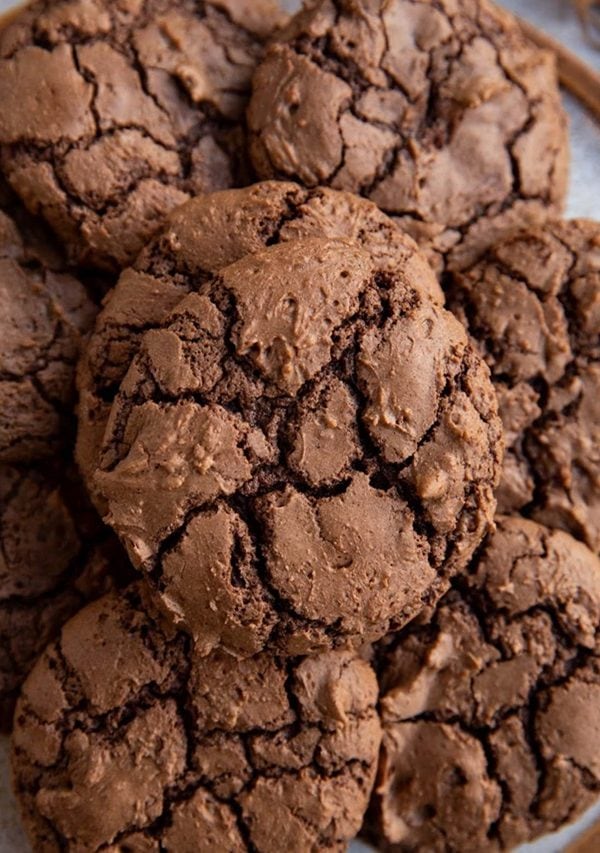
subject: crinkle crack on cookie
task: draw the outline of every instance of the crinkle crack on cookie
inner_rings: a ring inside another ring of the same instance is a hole
[[[500,516],[496,533],[491,535],[468,574],[442,602],[430,624],[410,629],[382,645],[380,664],[381,710],[384,733],[379,772],[368,825],[371,835],[381,850],[439,853],[510,850],[575,820],[600,794],[600,561],[588,548],[561,531],[553,531],[526,520]]]
[[[244,113],[253,71],[265,37],[280,15],[272,0],[137,0],[39,0],[30,5],[0,33],[0,160],[8,180],[32,212],[41,213],[62,239],[75,262],[114,270],[131,262],[169,211],[194,194],[248,182],[244,151]]]
[[[112,409],[95,484],[108,506],[107,519],[124,542],[134,563],[145,571],[167,610],[191,632],[201,653],[222,646],[236,655],[249,655],[270,646],[290,655],[374,639],[407,622],[446,591],[449,577],[465,566],[492,521],[503,443],[496,401],[487,371],[457,319],[355,244],[312,237],[274,246],[232,264],[183,300],[162,327],[147,331]]]
[[[17,711],[13,755],[15,787],[28,835],[36,850],[51,853],[65,849],[138,851],[144,853],[163,851],[278,853],[282,851],[343,851],[360,826],[373,782],[381,734],[376,708],[377,682],[369,665],[350,652],[330,652],[308,659],[280,659],[266,654],[241,662],[220,652],[204,659],[191,655],[187,639],[147,614],[135,587],[125,594],[109,596],[84,610],[64,627],[60,640],[47,650],[25,685]]]
[[[361,194],[376,202],[386,213],[399,217],[404,227],[426,246],[439,267],[456,268],[470,262],[500,234],[522,223],[536,224],[561,210],[566,191],[568,156],[567,124],[559,93],[553,57],[529,43],[512,17],[483,0],[319,0],[307,3],[269,47],[254,76],[248,119],[253,162],[260,178],[296,179],[309,186],[323,184]]]
[[[220,269],[267,246],[307,237],[345,238],[362,246],[374,256],[382,268],[402,277],[440,304],[443,298],[438,282],[414,243],[373,204],[350,194],[324,189],[305,190],[295,184],[280,182],[266,182],[243,189],[223,191],[195,198],[170,215],[163,231],[152,241],[132,268],[124,271],[98,319],[79,371],[80,406],[77,458],[88,488],[103,512],[92,478],[112,401],[138,347],[141,335],[149,329],[159,326],[187,293],[195,291]]]
[[[583,541],[596,553],[600,552],[600,224],[588,221],[572,221],[523,232],[490,249],[478,264],[455,278],[449,290],[449,306],[465,324],[489,366],[497,390],[508,446],[498,498],[501,512],[518,511],[552,527],[562,528]]]
[[[84,337],[92,325],[96,311],[82,284],[72,276],[48,265],[38,247],[29,244],[27,233],[21,233],[13,219],[0,210],[0,463],[15,463],[28,462],[53,455],[67,443],[73,432],[73,409],[75,402],[75,367]]]
[[[81,486],[71,472],[56,474],[49,471],[0,466],[0,730],[11,728],[13,707],[20,687],[37,658],[67,620],[85,603],[107,592],[112,585],[125,580],[127,560],[115,537],[106,529],[86,502]]]

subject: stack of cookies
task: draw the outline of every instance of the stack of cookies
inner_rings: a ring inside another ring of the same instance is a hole
[[[381,851],[459,853],[508,850],[574,820],[600,792],[600,224],[559,220],[566,189],[568,144],[553,58],[528,42],[513,19],[484,0],[310,0],[290,21],[268,0],[34,0],[0,32],[0,287],[3,295],[0,322],[0,696],[3,727],[12,727],[14,788],[33,850],[126,853],[259,853],[341,851],[359,833]]]

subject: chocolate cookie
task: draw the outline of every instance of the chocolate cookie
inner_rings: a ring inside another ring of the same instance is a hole
[[[74,260],[83,264],[117,269],[131,262],[167,213],[192,194],[230,186],[247,179],[243,159],[243,116],[252,74],[263,39],[280,14],[272,0],[211,0],[199,4],[190,0],[64,0],[36,0],[2,31],[0,38],[0,162],[12,186],[31,210],[42,214],[66,244]]]
[[[114,581],[122,581],[126,574],[126,560],[115,538],[104,528],[91,508],[86,509],[86,500],[76,480],[33,469],[20,469],[10,466],[0,466],[0,731],[11,726],[14,703],[21,684],[38,656],[68,618],[86,602],[106,592]]]
[[[511,849],[574,820],[600,795],[600,562],[590,550],[561,531],[553,531],[523,519],[499,517],[497,532],[490,537],[466,579],[442,601],[431,623],[400,634],[383,653],[381,663],[381,707],[384,735],[378,779],[369,823],[373,838],[383,851],[476,852]]]
[[[305,237],[320,236],[351,239],[375,255],[381,267],[403,276],[439,302],[443,299],[439,285],[414,243],[373,204],[349,194],[326,189],[306,190],[292,183],[266,182],[245,189],[224,191],[196,198],[169,216],[164,229],[142,254],[133,267],[124,272],[99,317],[79,373],[80,408],[79,415],[78,461],[89,489],[98,502],[92,478],[98,463],[98,455],[112,401],[138,347],[141,333],[159,325],[187,292],[194,292],[219,269],[267,246]]]
[[[588,544],[595,551],[600,553],[600,224],[584,221],[573,221],[524,232],[491,248],[479,263],[455,279],[450,293],[450,306],[469,329],[491,370],[498,392],[508,447],[499,495],[499,508],[504,512],[518,511],[552,527],[560,527]]]
[[[561,209],[566,190],[568,146],[566,117],[561,105],[553,58],[529,43],[512,17],[482,0],[314,0],[298,13],[268,50],[255,74],[248,116],[253,162],[260,177],[294,178],[307,185],[324,184],[365,195],[398,219],[430,252],[439,266],[460,267],[470,262],[501,233],[523,223],[538,223]]]
[[[75,364],[79,355],[83,336],[92,324],[96,310],[83,285],[72,276],[61,270],[61,258],[52,255],[52,249],[41,244],[36,235],[30,240],[27,232],[21,233],[13,219],[0,210],[0,463],[26,462],[52,455],[72,436],[75,389]]]
[[[493,493],[500,467],[503,440],[489,374],[455,317],[422,294],[420,284],[389,270],[356,244],[313,237],[269,247],[230,265],[182,301],[162,327],[147,331],[113,406],[95,483],[109,510],[106,517],[125,544],[135,565],[145,571],[168,612],[191,632],[202,654],[221,646],[242,657],[272,646],[285,654],[307,654],[315,650],[376,639],[407,622],[446,591],[449,576],[464,567],[489,526],[495,507]]]
[[[349,652],[329,652],[310,659],[281,660],[264,654],[241,663],[220,652],[204,659],[191,655],[186,638],[147,614],[134,587],[126,594],[109,596],[84,610],[64,627],[60,640],[46,651],[25,685],[16,713],[13,760],[15,785],[26,828],[35,850],[49,853],[66,849],[185,853],[311,851],[343,851],[360,826],[374,778],[381,733],[376,711],[377,683],[369,665]]]

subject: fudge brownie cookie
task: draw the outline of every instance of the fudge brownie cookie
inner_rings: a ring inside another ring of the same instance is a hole
[[[430,624],[410,629],[391,642],[381,658],[381,711],[384,730],[382,753],[369,824],[374,839],[383,851],[410,851],[478,853],[510,849],[571,822],[600,795],[600,561],[591,551],[562,531],[553,531],[524,519],[499,517],[497,532],[489,538],[466,579],[443,600]]]
[[[467,327],[491,369],[498,393],[508,448],[499,495],[499,509],[505,512],[518,511],[552,527],[561,528],[587,543],[593,551],[600,552],[600,224],[576,220],[522,233],[489,250],[480,263],[455,278],[450,294],[451,307]]]
[[[124,579],[127,560],[117,541],[101,523],[91,508],[86,509],[86,500],[77,481],[67,476],[9,466],[0,466],[0,729],[4,730],[10,727],[15,699],[21,684],[38,656],[68,618],[86,602],[104,593],[114,581]]]
[[[36,240],[29,243],[27,231],[21,233],[13,219],[0,210],[0,463],[27,462],[53,454],[72,436],[75,389],[75,365],[80,352],[82,338],[92,324],[96,311],[82,284],[72,276],[60,271],[60,258],[52,256],[52,251]]]
[[[85,850],[213,853],[217,851],[265,853],[343,851],[360,826],[373,784],[381,733],[376,711],[377,683],[369,664],[349,652],[328,652],[310,659],[283,660],[263,654],[242,663],[220,652],[204,659],[191,655],[187,639],[148,614],[135,588],[124,594],[109,596],[86,608],[64,627],[60,640],[46,651],[25,685],[15,718],[13,762],[15,785],[27,832],[36,851]]]
[[[251,77],[263,39],[279,15],[272,0],[207,0],[201,4],[190,0],[36,0],[0,33],[0,162],[12,186],[32,212],[40,213],[61,237],[75,261],[82,264],[117,269],[131,261],[167,213],[194,193],[226,187],[247,180],[243,159],[243,118]]]
[[[483,0],[318,0],[307,4],[270,47],[255,74],[248,116],[253,162],[260,177],[293,178],[309,186],[324,184],[365,195],[395,217],[427,248],[440,266],[457,267],[469,262],[499,234],[522,223],[538,223],[561,209],[566,190],[568,150],[567,126],[557,84],[554,59],[528,42],[512,17]]]
[[[159,324],[186,294],[195,290],[219,269],[267,246],[304,237],[319,236],[347,238],[368,249],[382,267],[404,277],[439,303],[443,298],[439,285],[413,241],[371,203],[350,194],[324,189],[306,190],[292,183],[265,182],[244,189],[219,192],[194,199],[170,215],[163,231],[152,241],[132,268],[124,272],[100,315],[79,372],[80,409],[79,414],[78,461],[88,488],[95,496],[92,475],[97,465],[99,448],[112,400],[138,346],[139,338],[144,331]]]
[[[492,521],[502,448],[501,427],[488,371],[471,346],[462,325],[403,276],[389,271],[357,244],[314,237],[269,247],[229,266],[181,302],[162,327],[146,332],[113,406],[95,482],[109,509],[106,518],[125,544],[135,565],[146,572],[166,609],[191,632],[202,654],[222,645],[233,654],[248,655],[270,646],[286,654],[301,654],[358,641],[370,641],[407,622],[446,591],[449,576],[464,567]]]

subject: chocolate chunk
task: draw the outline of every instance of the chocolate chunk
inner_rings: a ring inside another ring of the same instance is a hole
[[[16,791],[27,831],[35,850],[58,851],[70,847],[89,850],[194,851],[342,851],[360,826],[374,778],[381,733],[376,709],[377,684],[370,666],[351,652],[328,652],[309,659],[284,660],[264,654],[243,662],[219,652],[203,659],[190,652],[188,640],[142,606],[138,590],[133,586],[127,593],[107,597],[87,608],[66,625],[58,642],[46,651],[25,685],[16,716],[13,757]]]
[[[255,74],[248,118],[253,163],[261,178],[296,179],[308,186],[323,184],[364,195],[399,220],[427,249],[439,268],[456,268],[472,262],[498,235],[524,223],[536,224],[561,210],[566,191],[568,158],[567,124],[558,89],[554,58],[529,43],[512,17],[484,0],[442,0],[436,3],[410,0],[318,0],[305,5],[268,49]]]
[[[506,513],[518,511],[552,527],[561,528],[587,543],[593,551],[600,553],[600,225],[589,221],[572,221],[526,231],[491,248],[479,263],[455,278],[449,291],[451,308],[466,325],[491,369],[498,394],[508,447],[499,494],[499,509]]]
[[[169,216],[165,228],[147,248],[132,268],[124,272],[99,317],[79,374],[80,408],[79,414],[78,461],[88,488],[103,512],[92,478],[111,403],[138,347],[142,332],[160,325],[168,314],[187,293],[194,292],[218,270],[266,246],[312,236],[350,239],[369,250],[384,269],[403,277],[440,303],[443,297],[438,283],[413,241],[371,203],[348,194],[325,189],[307,191],[291,183],[265,182],[245,189],[224,191],[196,198]]]
[[[381,708],[384,735],[380,767],[368,826],[372,837],[383,851],[480,851],[509,850],[574,820],[595,800],[600,790],[600,561],[589,549],[563,532],[550,530],[527,520],[499,516],[497,533],[491,535],[469,573],[441,603],[430,624],[417,626],[385,641],[380,651]]]
[[[41,213],[64,242],[72,258],[80,264],[115,269],[130,263],[170,210],[194,194],[247,182],[243,121],[251,76],[265,36],[280,16],[272,0],[208,0],[200,5],[192,0],[63,0],[37,0],[5,27],[0,36],[0,159],[9,182],[33,213]]]
[[[204,654],[221,646],[242,657],[272,646],[291,655],[380,638],[392,627],[400,627],[445,593],[450,575],[464,567],[489,527],[496,506],[493,498],[503,447],[496,401],[487,371],[457,320],[422,292],[419,279],[394,271],[352,242],[308,237],[269,247],[232,264],[184,298],[161,327],[147,331],[113,404],[95,484],[108,509],[106,518],[125,544],[135,565],[144,570],[166,609],[189,630]]]
[[[50,641],[54,639],[64,622],[86,602],[103,595],[114,583],[122,583],[127,577],[127,561],[117,541],[102,524],[91,507],[74,472],[43,470],[38,466],[34,469],[0,465],[0,729],[7,730],[12,722],[12,713],[19,688],[39,655]]]

